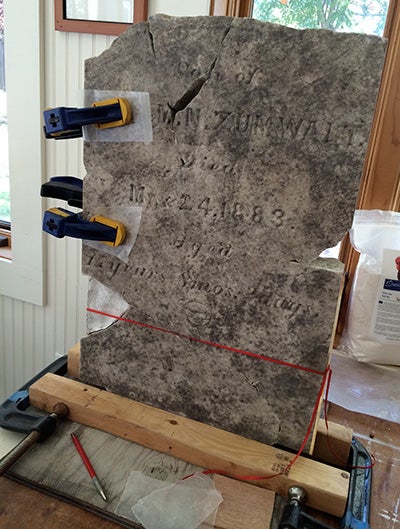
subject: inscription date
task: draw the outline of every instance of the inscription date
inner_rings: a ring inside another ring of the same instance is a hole
[[[131,183],[130,190],[130,201],[140,206],[148,207],[156,209],[161,208],[172,209],[193,214],[195,213],[213,222],[219,221],[232,222],[235,224],[266,224],[278,228],[283,225],[285,218],[285,211],[281,208],[268,208],[268,206],[259,204],[253,204],[232,199],[230,200],[213,196],[197,196],[188,193],[172,194],[163,197],[159,196],[153,191],[147,190],[145,185],[137,186]]]

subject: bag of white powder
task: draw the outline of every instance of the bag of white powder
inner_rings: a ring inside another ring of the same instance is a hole
[[[400,365],[400,213],[391,211],[369,210],[356,210],[350,232],[350,238],[352,245],[360,254],[352,287],[346,323],[339,348],[358,360],[364,362],[383,364]]]

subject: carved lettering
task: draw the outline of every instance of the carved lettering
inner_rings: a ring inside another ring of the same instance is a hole
[[[129,197],[130,201],[136,203],[137,205],[142,206],[144,202],[145,185],[144,187],[143,185],[137,186],[131,183],[130,188],[130,193]]]
[[[193,259],[199,258],[202,259],[212,256],[218,256],[224,258],[230,258],[233,252],[233,247],[231,243],[221,242],[217,242],[213,245],[205,245],[199,242],[191,242],[187,241],[185,237],[183,236],[176,239],[173,244],[175,249],[182,249],[186,254],[188,258]]]
[[[264,114],[258,113],[244,113],[227,110],[215,110],[208,124],[203,118],[202,108],[188,107],[179,113],[174,125],[178,127],[185,127],[194,131],[208,129],[212,131],[220,131],[225,130],[237,134],[252,135],[263,138],[272,138],[280,140],[287,140],[302,141],[306,138],[313,140],[317,143],[328,143],[333,142],[342,148],[359,147],[364,141],[359,135],[358,130],[364,127],[363,123],[339,124],[333,123],[319,119],[307,119],[300,116],[289,115],[285,106],[274,106],[272,102]],[[174,121],[171,109],[168,105],[158,104],[157,122],[171,125]],[[251,82],[252,75],[237,74],[244,81]]]
[[[154,273],[153,271],[148,269],[144,267],[136,267],[133,272],[134,275],[137,276],[141,277],[145,279],[150,279],[153,277]]]
[[[256,204],[243,203],[239,201],[235,201],[229,202],[222,197],[214,196],[201,196],[195,197],[187,193],[183,193],[177,196],[170,194],[166,196],[160,196],[157,190],[148,191],[144,185],[140,185],[130,184],[129,196],[131,201],[141,206],[147,206],[155,208],[161,207],[175,209],[180,211],[200,214],[202,217],[207,218],[213,223],[221,221],[232,222],[236,225],[243,224],[266,224],[279,228],[283,226],[286,216],[285,211],[281,208],[276,208],[272,210],[268,210],[267,206],[263,206]],[[233,171],[233,166],[221,165],[214,170]]]
[[[211,293],[218,296],[224,292],[224,287],[220,285],[211,283],[197,278],[191,275],[189,271],[182,273],[181,277],[182,281],[182,285],[186,290],[193,291]]]

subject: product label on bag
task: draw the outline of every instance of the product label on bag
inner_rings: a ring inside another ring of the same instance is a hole
[[[383,257],[381,281],[378,291],[372,323],[372,334],[380,339],[380,341],[395,342],[400,342],[400,252],[396,250],[383,249]]]

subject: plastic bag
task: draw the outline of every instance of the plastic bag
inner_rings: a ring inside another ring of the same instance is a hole
[[[370,210],[357,210],[354,215],[353,224],[350,233],[350,239],[353,247],[361,253],[356,270],[351,292],[346,324],[340,343],[339,349],[348,353],[357,360],[364,362],[383,364],[400,365],[400,213],[390,211]]]
[[[119,504],[115,512],[119,515],[139,523],[146,529],[200,529],[213,527],[219,504],[224,500],[216,488],[213,480],[201,473],[195,474],[188,478],[172,483],[151,478],[138,471],[132,471],[129,477]]]
[[[330,364],[333,372],[328,401],[351,411],[379,418],[396,423],[400,423],[400,388],[398,383],[400,372],[400,367],[359,362],[340,351],[333,351]]]
[[[209,527],[214,527],[214,520],[210,520],[210,516],[215,518],[216,510],[222,501],[222,496],[215,488],[213,480],[202,474],[197,474],[187,479],[181,480],[168,486],[154,491],[140,500],[132,507],[132,511],[140,523],[147,529],[196,529],[206,520]]]

